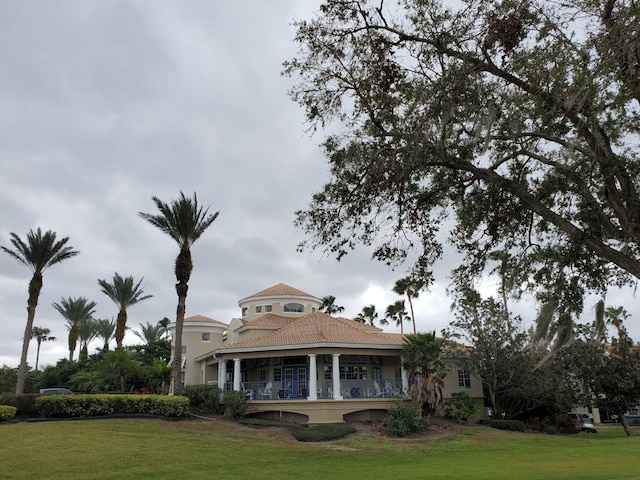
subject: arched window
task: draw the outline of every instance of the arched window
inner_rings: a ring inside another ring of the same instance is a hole
[[[288,303],[284,305],[284,312],[295,313],[302,313],[304,309],[303,305],[298,303]]]

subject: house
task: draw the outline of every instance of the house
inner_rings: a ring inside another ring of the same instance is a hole
[[[280,419],[301,423],[322,423],[379,419],[396,404],[398,396],[406,394],[409,384],[401,359],[404,338],[401,334],[385,332],[379,328],[349,319],[331,316],[320,311],[321,299],[281,283],[239,300],[241,317],[232,319],[228,325],[200,315],[185,318],[183,333],[183,379],[185,384],[215,384],[226,390],[245,391],[250,401],[249,414],[263,418]],[[444,392],[445,399],[458,390],[467,392],[482,406],[482,383],[457,366],[452,352],[445,353],[442,360],[452,369],[445,379]]]

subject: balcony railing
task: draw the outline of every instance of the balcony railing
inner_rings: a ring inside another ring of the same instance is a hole
[[[309,387],[308,382],[281,382],[273,381],[263,382],[241,382],[241,390],[246,392],[248,398],[253,401],[270,400],[306,400],[309,395]],[[395,398],[403,395],[401,380],[362,380],[340,379],[340,395],[344,400],[370,398]],[[318,399],[334,399],[333,380],[318,380],[316,395]],[[230,382],[225,383],[225,389],[231,390],[234,385]]]

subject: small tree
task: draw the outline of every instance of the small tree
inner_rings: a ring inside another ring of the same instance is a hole
[[[32,329],[32,338],[35,338],[37,343],[37,350],[35,368],[36,372],[38,370],[39,358],[40,349],[43,342],[51,341],[55,341],[56,337],[49,335],[51,329],[34,326]]]

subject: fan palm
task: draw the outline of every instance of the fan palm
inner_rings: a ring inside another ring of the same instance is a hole
[[[56,337],[48,335],[51,333],[50,329],[41,327],[34,326],[32,329],[32,338],[35,338],[37,343],[37,352],[36,357],[35,370],[38,370],[39,358],[40,349],[43,342],[51,341],[55,341]]]
[[[405,334],[404,333],[403,325],[405,321],[409,321],[411,320],[406,311],[404,300],[400,300],[388,306],[385,312],[385,318],[396,322],[396,326],[400,326],[401,334]]]
[[[92,301],[90,303],[85,297],[69,298],[67,299],[62,298],[60,302],[51,304],[67,321],[67,327],[69,331],[68,339],[69,353],[69,360],[72,361],[77,344],[79,333],[78,331],[80,322],[91,317],[95,311],[96,303]]]
[[[335,296],[329,295],[322,298],[322,303],[319,309],[332,316],[334,313],[340,313],[344,311],[344,306],[339,306],[335,304]]]
[[[170,320],[166,317],[162,318],[158,323],[162,328],[162,333],[165,337],[165,341],[169,339],[169,330]]]
[[[114,320],[104,319],[97,320],[96,333],[96,338],[103,340],[103,346],[102,351],[104,352],[109,351],[109,343],[114,337],[116,327],[116,323]]]
[[[116,323],[116,329],[115,336],[117,348],[121,349],[127,326],[127,308],[128,308],[142,301],[152,297],[152,295],[144,295],[144,291],[141,286],[143,279],[135,283],[132,276],[124,278],[115,272],[112,283],[110,283],[105,280],[99,279],[98,281],[103,293],[109,297],[119,308]]]
[[[413,326],[413,333],[416,334],[416,326],[412,299],[419,297],[419,291],[425,287],[425,281],[411,277],[410,276],[397,280],[393,288],[393,292],[402,295],[406,295],[410,307],[411,319]]]
[[[216,219],[220,213],[208,214],[209,208],[204,209],[198,204],[195,192],[192,199],[187,197],[180,191],[180,197],[168,205],[155,196],[151,197],[161,214],[156,215],[140,212],[140,216],[176,241],[180,249],[179,253],[175,261],[176,289],[178,300],[174,338],[173,373],[173,385],[174,393],[179,393],[182,389],[181,383],[182,361],[182,333],[186,308],[186,299],[188,291],[188,283],[193,269],[193,265],[190,248]]]
[[[424,413],[429,413],[435,410],[438,404],[442,402],[443,394],[444,378],[446,374],[446,369],[440,358],[442,347],[445,339],[437,338],[435,332],[410,334],[405,337],[402,360],[403,366],[407,369],[410,385],[409,393],[413,402],[420,405]]]
[[[31,229],[27,234],[26,242],[14,233],[10,233],[13,249],[2,246],[2,250],[29,268],[33,274],[29,284],[28,293],[27,320],[24,333],[21,357],[17,377],[16,394],[23,394],[27,370],[27,359],[29,343],[32,337],[32,331],[36,308],[43,283],[43,272],[48,268],[80,253],[67,244],[69,237],[65,237],[56,242],[56,233],[49,230],[43,234],[39,227],[35,232]]]

